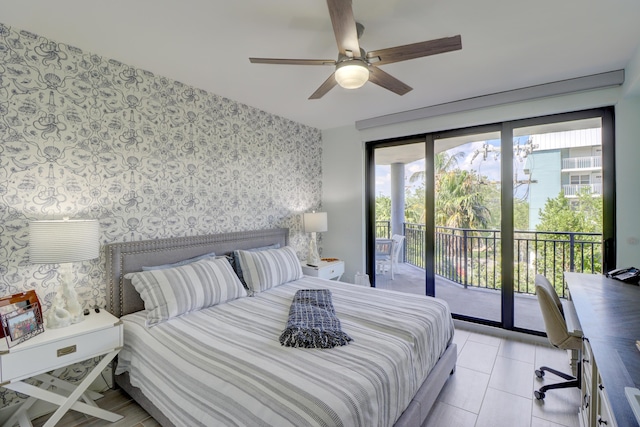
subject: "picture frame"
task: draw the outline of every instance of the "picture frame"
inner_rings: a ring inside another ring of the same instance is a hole
[[[34,336],[44,332],[44,328],[42,322],[37,321],[41,316],[39,306],[35,305],[28,308],[19,308],[17,310],[0,315],[0,319],[2,324],[2,328],[9,348],[20,343],[25,341]]]
[[[16,341],[21,342],[40,332],[44,331],[42,311],[41,305],[37,295],[34,290],[27,291],[0,298],[0,321],[2,327],[0,327],[0,338],[6,338],[10,346],[15,345]],[[30,319],[26,324],[18,326],[16,322],[20,322],[20,320],[14,318],[22,314],[27,314],[22,320]],[[23,326],[27,327],[31,330],[35,325],[34,333],[24,333],[20,334],[20,332],[28,332],[21,329]],[[35,324],[31,320],[31,315],[35,320]],[[15,337],[11,335],[13,330]]]
[[[35,308],[24,310],[20,310],[12,313],[6,316],[7,322],[7,330],[12,341],[16,341],[25,336],[38,329],[38,325],[35,313]]]

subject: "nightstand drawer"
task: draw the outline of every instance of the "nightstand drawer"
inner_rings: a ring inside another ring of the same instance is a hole
[[[326,279],[339,279],[343,274],[345,269],[345,265],[343,261],[337,261],[333,262],[322,262],[319,266],[313,267],[305,265],[302,266],[303,273],[306,275]]]
[[[46,372],[97,356],[102,355],[122,346],[122,325],[114,318],[116,322],[107,327],[99,329],[81,331],[77,333],[55,339],[44,340],[37,342],[37,337],[43,337],[46,333],[54,334],[74,328],[76,324],[62,329],[47,330],[43,334],[10,349],[8,353],[2,354],[0,361],[0,383],[15,381]],[[82,325],[82,322],[76,325]]]

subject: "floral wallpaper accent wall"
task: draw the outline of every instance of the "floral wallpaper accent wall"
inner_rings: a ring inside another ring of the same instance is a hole
[[[44,306],[49,307],[58,283],[56,265],[30,265],[28,255],[28,221],[42,219],[91,218],[100,220],[101,243],[281,227],[291,229],[290,241],[304,260],[308,236],[303,233],[301,213],[321,206],[321,135],[320,131],[149,72],[23,31],[0,24],[0,296],[35,288]],[[104,257],[73,265],[78,294],[86,306],[105,305]],[[9,396],[0,392],[0,403],[5,407]]]

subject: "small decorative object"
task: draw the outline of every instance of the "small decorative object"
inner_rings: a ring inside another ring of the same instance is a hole
[[[29,291],[0,298],[0,337],[5,337],[9,348],[32,337],[44,331],[41,306],[35,291],[31,290]]]
[[[358,285],[370,287],[369,277],[368,274],[364,273],[357,272],[355,276],[355,284]]]
[[[311,233],[311,238],[309,244],[309,255],[307,261],[308,265],[317,267],[320,261],[320,257],[318,253],[316,237],[316,232],[325,232],[328,230],[327,219],[327,212],[313,212],[311,213],[304,213],[304,231]]]
[[[79,301],[71,279],[71,263],[74,262],[93,259],[99,257],[99,223],[95,220],[66,220],[47,220],[30,222],[30,235],[29,239],[30,259],[31,263],[50,264],[60,264],[60,279],[61,285],[51,307],[46,316],[47,328],[60,328],[84,320],[84,313],[83,308]]]

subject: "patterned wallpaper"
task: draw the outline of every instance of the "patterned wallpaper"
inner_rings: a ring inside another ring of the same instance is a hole
[[[99,219],[102,243],[279,227],[291,228],[291,242],[302,259],[306,258],[307,237],[302,231],[302,212],[321,208],[321,135],[320,131],[149,72],[17,29],[0,24],[0,296],[35,288],[44,306],[49,307],[57,286],[58,273],[55,265],[32,265],[28,258],[28,221],[40,219]],[[104,257],[75,264],[73,272],[80,298],[86,306],[105,305]],[[4,407],[11,398],[0,392],[0,402]]]

